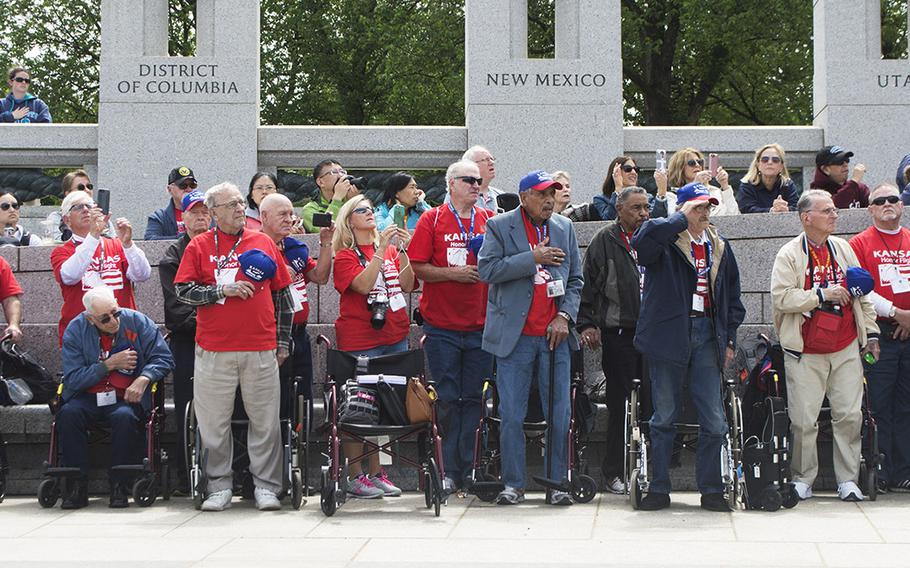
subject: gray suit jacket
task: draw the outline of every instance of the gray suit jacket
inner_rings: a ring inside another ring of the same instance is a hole
[[[488,300],[482,348],[498,357],[506,357],[511,353],[517,343],[526,320],[533,293],[533,278],[537,271],[521,215],[521,207],[491,218],[486,224],[484,241],[478,255],[478,268],[481,279],[489,284]],[[581,260],[575,233],[571,221],[555,213],[549,220],[549,246],[558,247],[566,253],[565,261],[558,267],[548,267],[553,278],[564,280],[565,294],[557,299],[557,310],[566,312],[574,320],[570,324],[570,347],[577,350],[578,344],[572,328],[577,315],[583,283]]]

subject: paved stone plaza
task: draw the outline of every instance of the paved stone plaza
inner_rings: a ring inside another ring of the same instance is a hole
[[[235,501],[232,509],[222,513],[198,513],[187,498],[156,502],[150,509],[108,510],[105,498],[92,498],[89,508],[74,512],[41,509],[33,498],[13,497],[0,504],[0,545],[3,566],[102,566],[106,565],[153,566],[282,567],[389,566],[553,566],[576,565],[645,566],[780,566],[885,567],[910,565],[910,495],[888,494],[874,503],[843,503],[827,492],[788,511],[720,514],[701,511],[696,493],[673,494],[673,506],[667,511],[649,513],[632,511],[625,498],[613,495],[598,496],[591,504],[560,508],[543,505],[542,494],[530,494],[527,502],[515,507],[499,507],[468,499],[451,498],[438,519],[423,507],[423,497],[411,492],[402,498],[377,501],[349,501],[331,518],[324,517],[315,498],[297,512],[287,508],[278,513],[259,513],[251,502]]]

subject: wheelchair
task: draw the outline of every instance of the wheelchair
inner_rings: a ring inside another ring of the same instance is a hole
[[[132,472],[136,477],[133,483],[131,493],[134,502],[141,507],[147,507],[153,504],[159,495],[166,501],[170,498],[168,454],[162,447],[161,439],[165,426],[165,391],[163,381],[159,381],[150,385],[152,402],[149,412],[143,411],[144,417],[145,456],[141,464],[114,466],[110,470],[121,472]],[[44,508],[52,508],[61,497],[66,481],[81,475],[80,468],[60,466],[61,454],[57,438],[56,419],[52,422],[48,458],[44,463],[44,479],[39,483],[37,497],[39,504]],[[99,428],[90,428],[90,443],[103,440],[109,435],[109,431]],[[63,384],[59,383],[56,400],[51,404],[54,415],[62,405]]]
[[[624,462],[624,476],[628,495],[633,509],[638,509],[644,494],[649,490],[649,468],[648,453],[650,449],[649,423],[641,418],[641,379],[634,379],[632,392],[626,400],[624,421],[626,458]],[[722,399],[728,426],[728,432],[721,447],[721,478],[725,488],[724,492],[727,503],[731,510],[737,510],[743,503],[745,481],[742,472],[743,427],[741,402],[737,390],[736,378],[724,377],[722,388]],[[684,420],[676,423],[677,435],[674,445],[674,452],[685,450],[693,451],[697,443],[698,425],[694,415],[694,405],[684,405],[680,413]],[[688,389],[683,389],[683,402],[688,398]]]
[[[437,422],[435,405],[431,406],[431,421],[404,425],[366,424],[345,423],[340,420],[342,390],[346,383],[364,375],[393,375],[418,378],[427,389],[432,400],[436,398],[435,388],[426,380],[424,350],[419,349],[374,357],[359,357],[332,348],[332,343],[325,335],[317,337],[317,344],[326,347],[325,416],[326,451],[323,455],[327,462],[321,469],[320,503],[324,516],[332,516],[346,500],[347,463],[363,460],[379,453],[396,457],[402,462],[417,468],[419,472],[419,485],[424,493],[424,503],[427,509],[433,509],[436,517],[440,516],[441,506],[448,499],[443,486],[444,472],[441,438]],[[367,449],[363,454],[341,458],[341,440],[364,443]],[[417,440],[418,458],[412,459],[394,450],[393,445],[405,440]],[[370,439],[377,436],[389,436],[389,441],[380,444]]]
[[[2,503],[5,497],[9,469],[9,465],[6,448],[6,442],[1,431],[0,434],[0,503]]]
[[[282,437],[284,474],[282,493],[289,496],[292,509],[299,510],[306,502],[307,488],[309,488],[307,467],[311,426],[312,405],[298,392],[299,381],[296,377],[281,383],[280,426]],[[182,422],[185,434],[186,445],[184,449],[190,493],[196,510],[200,510],[206,497],[207,481],[206,472],[207,451],[203,446],[194,411],[194,403],[192,399],[187,405]],[[232,469],[237,473],[237,464],[246,460],[245,429],[249,423],[241,403],[239,387],[235,399],[235,410],[231,420],[232,434],[241,432],[241,436],[234,436],[234,450]],[[249,476],[242,476],[243,496],[251,498],[253,493],[252,481]]]
[[[594,408],[585,391],[583,351],[579,350],[572,353],[572,376],[570,382],[570,415],[567,450],[567,469],[565,478],[568,482],[567,489],[576,503],[588,503],[597,495],[597,481],[588,474],[588,465],[584,455],[588,436],[594,425]],[[475,433],[474,462],[468,491],[484,502],[493,502],[504,487],[500,480],[501,454],[498,435],[501,422],[498,413],[498,395],[494,378],[484,382],[481,400],[481,418]],[[529,397],[528,410],[523,426],[526,438],[533,446],[544,451],[547,426],[537,389],[532,386]]]

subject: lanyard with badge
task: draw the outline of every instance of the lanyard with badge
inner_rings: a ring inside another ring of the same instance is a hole
[[[219,231],[216,227],[214,230],[215,266],[215,277],[216,285],[223,286],[234,282],[236,278],[237,268],[222,271],[225,265],[229,262],[231,257],[237,249],[242,239],[242,231],[235,243],[224,257],[219,257],[218,248],[219,250],[219,239],[218,235]],[[224,305],[226,298],[221,298],[216,303]]]
[[[645,267],[638,263],[638,257],[636,249],[631,244],[633,232],[627,232],[620,227],[620,231],[628,252],[633,259],[639,272],[639,277],[640,297],[643,297],[644,283],[645,271]]]
[[[538,271],[534,281],[535,284],[546,283],[547,298],[554,298],[564,296],[565,292],[564,284],[561,279],[554,279],[550,273],[549,270],[538,264]],[[549,227],[546,221],[539,227],[532,222],[531,223],[535,230],[537,235],[537,244],[540,245],[543,241],[549,237]],[[529,245],[533,253],[535,245]]]
[[[390,296],[385,273],[385,258],[380,266],[380,270],[373,290],[380,290],[375,294],[371,291],[367,299],[368,306],[374,301],[378,299],[381,301],[380,296],[385,295],[389,304],[389,308],[394,312],[406,307],[406,301],[402,292],[398,292]],[[358,245],[353,247],[361,265],[364,269],[368,266],[368,261]]]
[[[910,292],[910,280],[902,273],[898,264],[880,264],[879,267],[881,285],[890,285],[894,294]],[[884,247],[890,253],[887,258],[900,258],[900,252],[905,249],[903,247],[904,237],[903,230],[900,230],[900,241],[897,251],[892,250],[885,240],[880,231],[876,231],[879,235]]]
[[[474,237],[476,208],[472,206],[471,210],[470,225],[469,230],[466,230],[462,221],[451,202],[447,206],[454,216],[462,237],[462,242],[463,246],[458,248],[449,247],[447,250],[447,262],[450,267],[458,267],[467,265],[468,249],[468,245],[470,241]]]
[[[117,400],[116,395],[116,391],[112,386],[110,382],[110,374],[108,373],[105,377],[104,392],[96,392],[96,403],[98,407],[110,406],[116,404]],[[99,338],[99,361],[103,363],[110,355],[110,351],[105,349],[100,337]]]
[[[697,279],[704,279],[706,283],[705,295],[698,294],[698,280],[696,283],[696,291],[693,295],[692,300],[692,310],[696,312],[705,312],[705,297],[709,293],[710,287],[710,280],[709,275],[713,263],[712,252],[712,246],[710,240],[706,238],[701,242],[696,243],[693,238],[690,251],[696,269]],[[696,254],[695,246],[703,246],[705,253],[705,266],[699,269]]]

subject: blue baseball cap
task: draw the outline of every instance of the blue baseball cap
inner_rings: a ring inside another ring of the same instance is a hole
[[[849,267],[846,272],[846,286],[851,295],[855,297],[863,296],[868,294],[874,289],[874,279],[868,271],[860,267]]]
[[[713,205],[719,205],[719,200],[711,195],[709,190],[704,184],[697,182],[692,182],[678,189],[676,193],[677,199],[677,204],[680,205],[688,201],[708,201]]]
[[[309,258],[309,253],[308,246],[304,243],[290,236],[283,239],[284,255],[296,273],[304,272],[307,266]]]
[[[467,247],[469,251],[473,252],[475,256],[477,256],[482,245],[484,241],[484,233],[476,235],[468,242]]]
[[[198,203],[204,203],[205,198],[203,193],[198,191],[192,191],[183,196],[182,202],[182,210],[187,211],[193,206]]]
[[[275,275],[277,268],[277,264],[273,259],[260,249],[251,249],[241,254],[238,258],[242,272],[250,281],[259,282],[270,279]]]
[[[521,180],[519,186],[519,193],[529,190],[542,191],[552,187],[558,189],[562,189],[562,184],[553,180],[552,176],[543,170],[535,170],[525,175]]]

